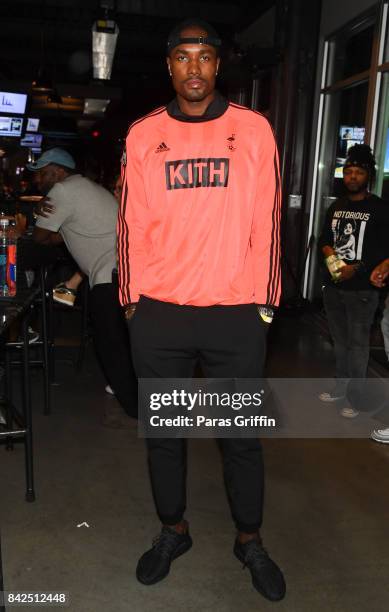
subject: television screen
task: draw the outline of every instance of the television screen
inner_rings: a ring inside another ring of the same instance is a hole
[[[385,178],[388,178],[389,172],[389,129],[388,127],[387,133],[386,148],[384,164],[384,172]]]
[[[24,137],[20,141],[20,145],[24,147],[28,147],[34,149],[36,149],[41,148],[42,140],[43,137],[42,134],[32,134],[26,133]]]
[[[11,136],[20,137],[22,132],[23,122],[23,118],[15,117],[8,117],[0,116],[0,136]]]
[[[17,114],[24,114],[27,100],[27,96],[28,95],[24,94],[5,92],[0,92],[0,113]]]
[[[28,118],[27,120],[27,124],[26,131],[29,132],[37,132],[39,128],[39,124],[40,120],[39,118]]]
[[[357,126],[340,126],[335,170],[334,174],[335,178],[343,178],[343,168],[347,155],[349,149],[356,144],[364,144],[365,128]]]

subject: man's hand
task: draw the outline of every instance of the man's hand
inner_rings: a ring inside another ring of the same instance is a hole
[[[46,218],[47,218],[55,211],[55,207],[51,202],[51,198],[46,197],[42,197],[40,201],[36,203],[34,212],[36,217],[39,216]]]
[[[325,262],[333,280],[336,283],[345,281],[351,279],[355,274],[359,268],[359,264],[349,265],[344,263],[343,259],[340,259],[334,249],[328,245],[323,247],[322,251],[325,258]]]
[[[337,282],[342,282],[351,279],[355,274],[358,268],[358,265],[347,265],[347,264],[338,270],[340,275]]]
[[[134,304],[130,304],[128,305],[124,308],[125,318],[128,321],[130,321],[133,317],[134,316],[137,304],[135,302]]]
[[[380,288],[384,287],[386,283],[386,279],[388,278],[389,274],[389,259],[386,259],[377,266],[376,267],[371,274],[370,278],[370,282],[377,287]]]

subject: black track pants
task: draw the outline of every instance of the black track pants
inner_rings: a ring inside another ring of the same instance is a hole
[[[116,397],[129,416],[137,418],[137,381],[132,363],[130,344],[123,313],[119,301],[117,287],[112,283],[103,283],[94,286],[90,294],[90,312],[94,330],[94,340],[97,355],[108,382],[114,391]]]
[[[141,297],[134,316],[129,323],[134,366],[137,376],[143,378],[187,378],[193,375],[195,363],[199,361],[205,377],[262,378],[265,355],[267,324],[260,320],[255,304],[203,307],[181,306]],[[223,461],[225,484],[233,518],[238,530],[247,533],[255,532],[261,526],[263,501],[263,468],[262,449],[258,439],[219,439]],[[186,505],[186,439],[147,439],[148,457],[152,488],[158,516],[163,524],[172,525],[178,523],[183,517]]]

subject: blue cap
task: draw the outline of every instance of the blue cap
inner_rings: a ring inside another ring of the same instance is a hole
[[[63,149],[59,148],[53,148],[44,152],[37,161],[27,164],[27,168],[32,171],[36,171],[50,164],[57,164],[66,167],[70,169],[75,169],[76,166],[75,161],[69,153]]]

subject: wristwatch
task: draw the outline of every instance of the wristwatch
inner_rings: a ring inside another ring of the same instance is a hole
[[[274,315],[274,310],[271,308],[267,306],[257,306],[258,313],[261,318],[264,322],[268,324],[272,323],[272,322]]]

